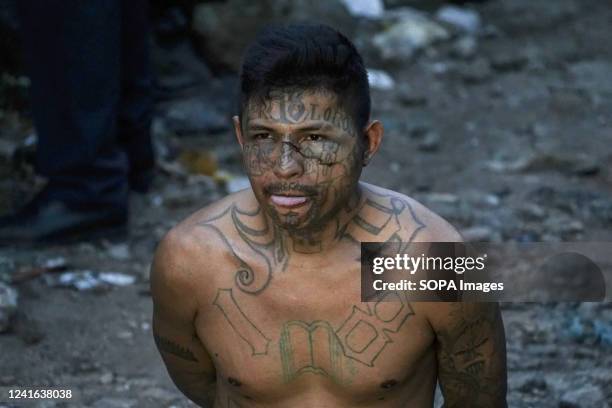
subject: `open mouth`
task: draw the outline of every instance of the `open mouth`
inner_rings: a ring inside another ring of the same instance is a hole
[[[317,189],[314,187],[295,182],[279,182],[266,186],[265,191],[269,196],[270,203],[279,208],[292,209],[308,205],[317,193]]]
[[[297,207],[304,204],[308,201],[308,196],[280,195],[272,194],[270,197],[272,203],[278,206],[290,208]]]

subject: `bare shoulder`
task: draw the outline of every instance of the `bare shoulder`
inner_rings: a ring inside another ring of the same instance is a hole
[[[161,295],[173,290],[180,291],[184,294],[193,291],[198,291],[199,298],[205,297],[206,293],[201,292],[203,288],[210,287],[212,282],[217,276],[217,266],[222,260],[227,242],[227,237],[231,235],[227,214],[241,203],[250,200],[250,189],[229,195],[199,210],[185,219],[168,231],[157,246],[151,271],[151,283],[154,300],[157,295]]]
[[[399,238],[404,242],[465,242],[454,226],[437,214],[415,199],[403,194],[366,183],[361,183],[372,200],[382,207],[387,207],[393,210],[399,224]],[[466,318],[471,315],[479,314],[481,310],[471,307],[462,307],[461,303],[445,302],[419,302],[412,305],[417,312],[425,315],[435,331],[442,330],[453,325],[455,320],[461,316]],[[489,309],[486,306],[480,309]]]
[[[361,183],[365,190],[377,201],[387,201],[391,204],[391,208],[397,213],[399,221],[404,228],[409,228],[418,232],[412,235],[410,241],[419,242],[463,242],[464,240],[456,228],[443,218],[412,197],[387,189],[370,184]]]

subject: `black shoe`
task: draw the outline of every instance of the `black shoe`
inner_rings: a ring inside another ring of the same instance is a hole
[[[96,208],[89,210],[77,210],[69,208],[66,204],[61,201],[46,198],[40,194],[21,210],[12,215],[0,217],[0,241],[1,245],[14,244],[47,244],[66,243],[78,240],[87,240],[103,238],[114,238],[127,235],[127,210],[112,208]]]

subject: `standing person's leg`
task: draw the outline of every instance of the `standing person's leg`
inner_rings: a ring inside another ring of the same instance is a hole
[[[117,113],[120,95],[121,19],[121,0],[20,0],[18,4],[21,18],[24,58],[31,80],[31,97],[34,120],[38,135],[37,170],[49,179],[48,187],[24,210],[11,220],[4,219],[0,226],[0,239],[7,225],[18,223],[25,227],[23,233],[35,238],[81,228],[99,228],[124,223],[127,215],[127,156],[117,141]]]
[[[131,0],[122,2],[122,13],[121,36],[122,47],[121,60],[121,75],[122,91],[119,108],[119,140],[125,148],[129,159],[129,178],[130,188],[139,192],[147,191],[152,180],[154,161],[154,156],[150,132],[152,113],[152,76],[149,53],[149,0]]]

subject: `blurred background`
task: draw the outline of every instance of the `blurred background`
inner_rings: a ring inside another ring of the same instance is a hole
[[[3,244],[0,248],[0,389],[30,386],[73,389],[72,402],[46,401],[32,407],[83,406],[101,408],[191,406],[170,381],[153,344],[150,325],[151,301],[148,287],[149,265],[156,244],[168,229],[198,208],[249,185],[242,170],[240,153],[231,129],[231,116],[236,113],[237,77],[242,50],[266,23],[308,20],[330,24],[352,39],[365,59],[370,75],[374,118],[381,120],[386,130],[382,147],[362,179],[412,196],[452,222],[471,242],[612,241],[612,46],[612,8],[608,2],[596,0],[491,0],[487,1],[397,0],[374,1],[234,0],[208,2],[155,0],[149,5],[150,35],[147,41],[152,73],[151,141],[156,157],[152,182],[144,192],[130,194],[129,236],[118,239],[84,239],[64,246],[48,241],[25,247]],[[509,407],[612,407],[612,307],[611,303],[513,304],[502,305],[508,341]],[[33,116],[30,78],[24,62],[16,0],[0,0],[0,214],[15,210],[31,199],[46,181],[33,170],[38,139]],[[0,406],[12,406],[1,394]]]

